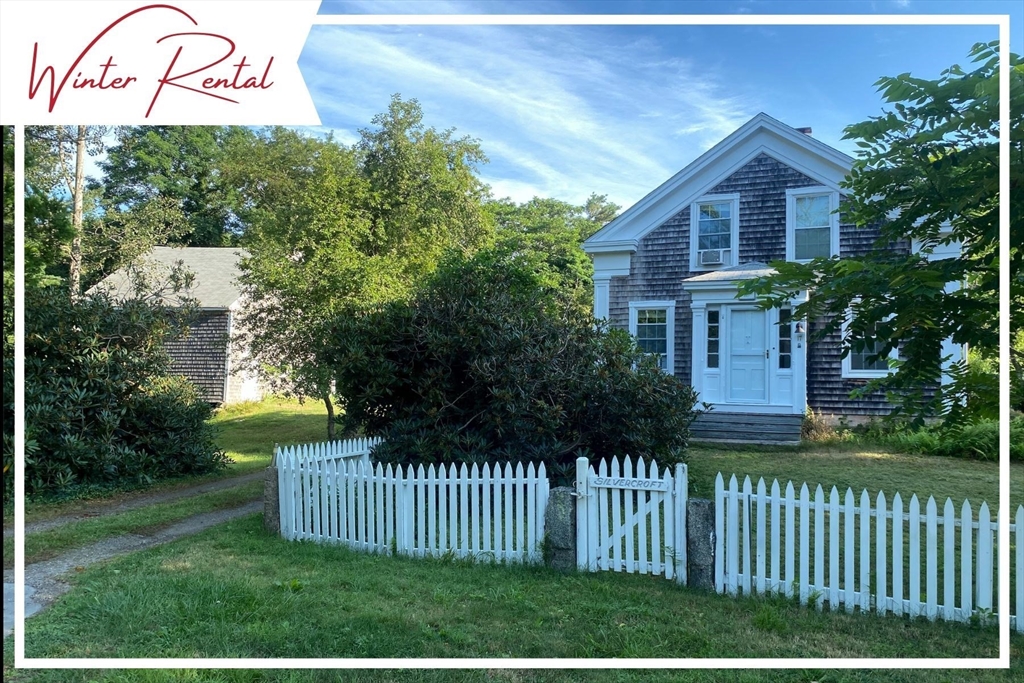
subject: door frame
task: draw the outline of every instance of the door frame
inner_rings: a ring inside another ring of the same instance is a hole
[[[727,401],[724,391],[728,380],[725,375],[727,371],[721,364],[731,362],[720,358],[725,355],[720,341],[719,386],[716,393],[713,387],[705,387],[705,374],[715,374],[706,368],[706,351],[707,307],[717,307],[721,311],[736,306],[744,308],[757,308],[759,299],[753,295],[737,297],[737,281],[689,282],[683,280],[683,289],[691,294],[691,383],[701,401],[706,401],[722,412],[781,414],[806,414],[807,346],[806,333],[796,333],[796,320],[794,320],[791,347],[792,401],[787,403],[772,403],[772,386],[776,379],[778,351],[770,352],[766,385],[767,399],[764,403]],[[767,309],[766,323],[767,331],[766,343],[771,350],[777,337],[774,329],[778,320],[778,309]],[[807,300],[807,293],[803,291],[789,301],[791,309]],[[720,340],[724,340],[726,334],[732,332],[721,325]],[[720,326],[729,316],[720,313]]]

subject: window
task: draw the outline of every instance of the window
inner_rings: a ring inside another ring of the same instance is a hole
[[[691,250],[690,271],[708,270],[738,264],[736,256],[739,238],[739,194],[729,194],[727,195],[711,195],[700,198],[691,207]]]
[[[660,302],[630,302],[630,333],[635,337],[640,348],[646,353],[656,357],[661,369],[669,373],[674,373],[674,301]]]
[[[791,309],[780,309],[779,316],[780,323],[778,329],[778,369],[791,369],[792,365],[792,334],[791,313]]]
[[[706,368],[719,368],[720,349],[719,351],[720,335],[720,311],[709,309],[706,314],[707,320],[707,353]]]
[[[849,356],[851,370],[857,371],[878,372],[887,373],[889,369],[888,358],[885,356],[878,357],[883,345],[874,339],[874,326],[872,325],[867,335],[869,340],[866,346],[860,350],[851,350]]]
[[[724,202],[702,203],[698,204],[698,250],[729,249],[731,244],[732,202]]]
[[[642,350],[647,354],[657,356],[659,360],[659,365],[663,370],[667,369],[667,315],[665,309],[644,309],[637,312],[636,338]]]
[[[875,329],[873,325],[866,330],[865,338],[866,344],[850,344],[854,347],[843,359],[843,378],[868,379],[883,377],[890,373],[889,359],[898,358],[898,352],[894,349],[886,356],[877,357],[884,345],[874,339]],[[844,338],[848,335],[848,321],[843,324],[842,331]]]
[[[839,253],[839,234],[838,216],[835,212],[838,206],[838,193],[828,189],[818,188],[787,189],[787,260],[808,261],[815,258],[828,258]]]

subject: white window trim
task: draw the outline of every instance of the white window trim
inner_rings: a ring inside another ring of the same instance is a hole
[[[690,218],[690,273],[716,270],[738,264],[739,234],[739,202],[740,196],[737,192],[728,194],[704,195],[691,203]],[[714,266],[700,266],[698,255],[698,237],[699,205],[705,203],[726,201],[732,202],[731,214],[732,214],[729,258],[720,265]]]
[[[842,357],[842,378],[847,379],[874,379],[883,378],[893,374],[894,370],[891,367],[885,370],[874,370],[852,369],[852,349]],[[852,315],[852,311],[848,310],[841,327],[842,342],[845,348],[847,335]],[[898,348],[893,348],[888,357],[893,360],[898,360]]]
[[[674,375],[674,349],[675,313],[676,301],[670,301],[638,301],[629,303],[629,333],[635,338],[637,333],[638,315],[638,310],[662,309],[666,310],[666,364],[665,373]]]
[[[795,208],[796,198],[803,197],[825,195],[829,196],[830,226],[830,256],[838,256],[840,251],[840,239],[839,216],[837,210],[839,206],[839,192],[825,186],[811,186],[813,187],[790,188],[786,190],[786,260],[807,263],[811,259],[802,259],[798,261],[795,257]]]

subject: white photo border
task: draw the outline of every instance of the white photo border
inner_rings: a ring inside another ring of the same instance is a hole
[[[24,624],[25,571],[24,526],[25,508],[23,475],[15,478],[15,595],[14,668],[63,669],[164,669],[189,668],[238,669],[391,669],[474,668],[509,669],[599,669],[622,668],[649,669],[838,669],[871,668],[936,669],[1007,669],[1010,664],[1010,559],[1009,360],[1010,272],[1009,149],[1010,15],[788,15],[554,15],[532,14],[502,15],[316,15],[312,26],[429,25],[746,25],[981,25],[998,26],[999,36],[1000,203],[999,207],[1000,239],[1000,334],[1000,492],[998,545],[999,607],[999,657],[962,659],[886,658],[830,659],[825,658],[675,659],[502,659],[488,658],[296,659],[212,658],[188,659],[156,658],[26,658]],[[24,402],[24,191],[19,191],[15,199],[15,467],[24,474],[25,419]],[[15,188],[25,188],[24,125],[15,125]]]

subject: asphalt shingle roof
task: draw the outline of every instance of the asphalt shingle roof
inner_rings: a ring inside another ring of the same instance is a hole
[[[227,309],[240,297],[241,291],[236,279],[239,273],[238,264],[241,258],[247,255],[246,251],[233,247],[156,247],[143,259],[168,272],[179,261],[196,276],[187,295],[198,300],[200,307],[206,309]],[[120,269],[106,278],[93,289],[104,288],[117,292],[127,293],[129,282],[127,270]]]

